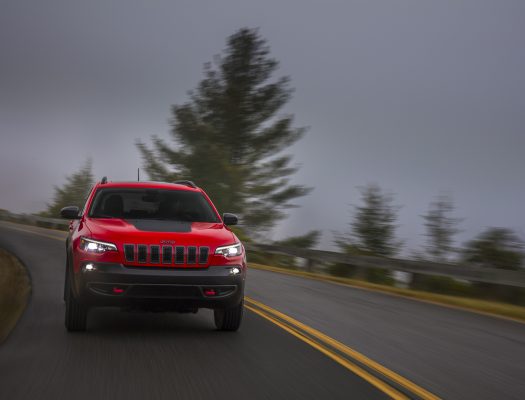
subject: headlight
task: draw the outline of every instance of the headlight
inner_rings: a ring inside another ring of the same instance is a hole
[[[86,252],[101,253],[108,251],[117,251],[117,248],[115,244],[104,242],[94,240],[83,237],[81,237],[80,244],[80,248]]]
[[[227,257],[231,257],[238,256],[240,255],[242,251],[242,247],[240,243],[235,244],[227,246],[222,246],[217,248],[215,252],[216,256],[218,254]]]

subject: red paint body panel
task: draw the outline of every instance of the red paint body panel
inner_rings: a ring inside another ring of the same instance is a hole
[[[221,222],[214,223],[200,222],[191,222],[191,232],[160,232],[139,230],[131,223],[124,219],[112,218],[90,218],[88,214],[98,189],[103,188],[141,188],[171,190],[184,190],[202,193],[219,219],[222,220],[214,205],[203,190],[182,185],[156,182],[109,182],[105,184],[97,184],[92,190],[84,208],[84,213],[81,219],[71,224],[70,240],[73,262],[73,273],[79,273],[82,265],[90,261],[94,262],[117,263],[132,266],[163,268],[206,268],[210,266],[220,266],[237,265],[244,269],[246,268],[244,249],[237,257],[227,257],[214,254],[217,247],[234,244],[240,242],[233,232]],[[167,242],[174,246],[194,246],[198,248],[204,246],[209,248],[209,256],[206,264],[168,264],[147,262],[143,263],[126,261],[124,251],[124,244],[141,244],[148,245],[148,261],[150,260],[149,245],[162,245]],[[81,236],[104,242],[108,242],[116,245],[118,251],[109,251],[101,254],[84,252],[79,246]]]

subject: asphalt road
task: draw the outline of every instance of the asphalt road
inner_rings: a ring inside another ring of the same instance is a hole
[[[211,311],[201,310],[197,315],[124,313],[114,309],[94,309],[89,316],[89,332],[80,334],[67,334],[63,324],[64,305],[62,301],[64,257],[63,245],[59,240],[11,229],[0,223],[0,245],[18,256],[30,271],[33,288],[31,301],[18,325],[0,349],[0,399],[150,399],[220,399],[224,398],[313,399],[365,399],[386,398],[383,393],[306,344],[252,312],[246,311],[243,325],[238,333],[215,332]],[[443,398],[462,399],[521,399],[525,397],[525,324],[488,317],[358,289],[252,269],[248,275],[247,295],[295,318],[346,344]]]
[[[250,275],[249,296],[283,312],[349,346],[442,398],[451,399],[525,399],[525,323],[521,323],[366,290],[252,269]]]
[[[69,335],[64,328],[63,275],[65,258],[63,244],[58,240],[10,229],[0,226],[0,246],[17,255],[30,271],[33,289],[31,301],[19,323],[5,343],[0,346],[0,399],[233,399],[346,399],[350,397],[358,399],[386,399],[384,394],[312,348],[259,316],[247,311],[241,331],[235,333],[215,331],[211,311],[202,310],[197,314],[126,313],[113,309],[94,309],[89,316],[89,332]]]

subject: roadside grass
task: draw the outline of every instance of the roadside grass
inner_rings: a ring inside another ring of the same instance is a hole
[[[0,344],[4,341],[15,326],[18,320],[22,314],[27,304],[31,290],[30,281],[24,266],[18,260],[18,259],[3,249],[0,249]]]
[[[525,322],[525,307],[504,303],[463,297],[459,297],[415,290],[384,285],[353,279],[322,274],[276,267],[253,263],[249,263],[251,268],[275,272],[317,280],[337,283],[363,289],[376,291],[430,303],[446,306],[493,316],[506,318],[521,322]]]

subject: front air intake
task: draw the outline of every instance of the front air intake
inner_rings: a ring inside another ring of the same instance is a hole
[[[135,262],[135,245],[131,244],[126,244],[124,245],[124,249],[125,257],[127,262]]]
[[[154,264],[158,264],[160,261],[160,246],[156,245],[152,245],[151,247],[150,245],[150,263]]]
[[[199,250],[199,264],[206,264],[208,259],[209,252],[209,248],[207,247],[200,247]]]
[[[172,246],[163,246],[162,251],[162,259],[163,264],[171,264],[172,262]]]
[[[187,264],[195,264],[196,262],[196,258],[197,248],[194,246],[189,246],[187,249]]]
[[[138,262],[141,263],[146,263],[147,261],[147,246],[145,245],[138,245]]]
[[[177,246],[175,252],[175,263],[178,264],[183,264],[184,262],[184,247],[182,246]]]

